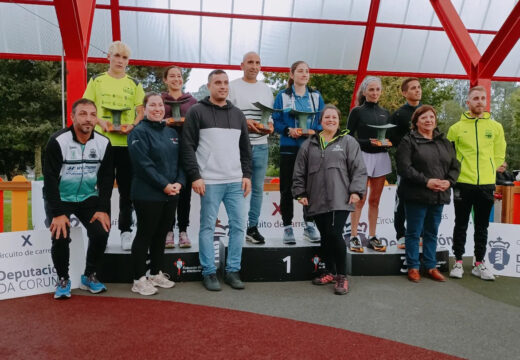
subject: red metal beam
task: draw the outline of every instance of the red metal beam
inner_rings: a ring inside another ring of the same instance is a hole
[[[473,40],[469,34],[456,10],[450,0],[430,0],[433,8],[436,13],[462,64],[467,74],[471,77],[481,57],[481,56]]]
[[[67,115],[70,116],[72,105],[74,101],[82,97],[87,84],[87,60],[91,29],[95,8],[95,0],[55,0],[54,2],[65,54],[66,67]],[[70,125],[71,121],[69,117],[67,123]]]
[[[515,6],[494,38],[482,56],[478,64],[478,78],[491,78],[515,45],[520,37],[520,2],[517,2]]]
[[[375,30],[375,26],[377,19],[379,8],[380,0],[371,0],[367,21],[367,25],[365,31],[363,43],[358,66],[358,71],[356,79],[352,98],[350,108],[354,108],[356,100],[357,92],[361,83],[367,74],[367,68],[369,59]]]
[[[113,41],[121,40],[120,16],[119,5],[119,0],[111,0],[110,10],[111,12],[112,33],[112,37]]]
[[[240,70],[240,65],[213,64],[182,62],[140,60],[131,59],[129,65],[142,66],[165,67],[171,65],[176,65],[185,68],[217,69],[230,70]],[[381,76],[404,77],[435,78],[448,79],[469,80],[469,76],[462,74],[423,73],[411,72],[387,71],[367,70],[367,75]],[[0,53],[0,59],[14,59],[23,60],[46,61],[61,61],[61,57],[57,55],[18,54],[8,53]],[[357,75],[357,70],[353,69],[349,70],[329,69],[313,68],[310,73],[321,74],[352,75]],[[495,81],[520,82],[520,77],[495,76],[490,80]],[[261,71],[270,72],[288,72],[290,68],[284,67],[275,67],[263,66]],[[88,63],[108,63],[107,58],[95,57],[88,57]]]

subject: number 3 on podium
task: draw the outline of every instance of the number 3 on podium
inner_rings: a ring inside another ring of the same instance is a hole
[[[289,255],[282,259],[282,261],[286,263],[286,273],[288,273],[288,275],[291,271],[291,256]]]

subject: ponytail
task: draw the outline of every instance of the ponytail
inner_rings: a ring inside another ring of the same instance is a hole
[[[290,68],[290,74],[294,74],[295,71],[298,66],[303,63],[304,64],[308,66],[306,67],[309,67],[307,63],[305,61],[301,60],[300,60],[293,63]],[[290,77],[289,78],[287,88],[290,89],[294,83],[294,79]]]
[[[382,83],[380,78],[379,77],[371,76],[367,76],[362,82],[357,93],[356,100],[356,105],[359,106],[363,105],[366,101],[366,97],[363,94],[365,91],[369,83],[376,81],[377,82],[382,86]]]

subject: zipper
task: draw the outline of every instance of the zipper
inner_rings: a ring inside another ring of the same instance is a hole
[[[82,166],[81,173],[81,178],[77,189],[76,196],[76,202],[78,202],[78,195],[80,191],[83,179],[84,173],[84,164],[85,164],[83,160],[84,151],[86,147],[86,144],[85,144],[82,149],[81,158],[81,168]]]
[[[475,131],[476,143],[477,161],[477,185],[479,185],[479,150],[478,133],[478,129],[477,124],[479,119],[477,118],[475,122]]]
[[[491,158],[489,159],[492,167],[493,173],[495,173],[495,169]]]

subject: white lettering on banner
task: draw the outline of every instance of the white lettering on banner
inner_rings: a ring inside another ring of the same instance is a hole
[[[51,236],[49,230],[34,230],[21,232],[0,233],[0,275],[0,300],[4,299],[54,292],[57,281],[56,271],[53,265],[50,252],[51,242]],[[81,229],[76,228],[71,230],[70,259],[70,267],[69,271],[72,288],[77,288],[85,265],[85,252]]]
[[[490,223],[488,251],[486,257],[486,261],[493,264],[493,271],[497,274],[520,277],[520,259],[515,255],[520,253],[520,242],[515,233],[520,229],[520,225]],[[258,228],[266,239],[281,238],[283,231],[283,224],[280,209],[280,195],[278,191],[264,192],[262,206],[258,224]],[[385,186],[381,196],[377,230],[377,234],[381,241],[389,247],[397,246],[394,224],[393,225],[396,186]],[[438,248],[448,250],[452,256],[454,217],[453,201],[444,207],[438,233]],[[33,222],[35,229],[45,228],[42,196],[41,191],[41,182],[33,182]],[[200,209],[200,196],[192,192],[190,223],[188,230],[189,237],[194,241],[198,238]],[[221,204],[215,229],[215,237],[224,238],[228,236],[228,219],[224,206]],[[302,206],[295,200],[293,223],[296,238],[302,238],[305,225],[303,218]],[[365,246],[368,241],[368,206],[364,206],[358,227],[358,236]],[[473,223],[470,217],[465,248],[465,256],[472,256],[474,251],[474,243],[473,238],[474,230]],[[114,189],[111,201],[112,207],[112,224],[117,223],[119,198],[117,189]],[[343,231],[343,235],[347,240],[351,234],[350,223],[350,218],[348,218]],[[0,258],[19,257],[11,251],[4,251],[0,250]],[[113,225],[110,237],[119,237],[119,230]],[[499,237],[504,242],[511,244],[507,248],[496,242]],[[249,209],[250,195],[245,200],[246,204],[245,215]],[[499,270],[501,262],[505,267]],[[487,257],[492,253],[492,258]]]

